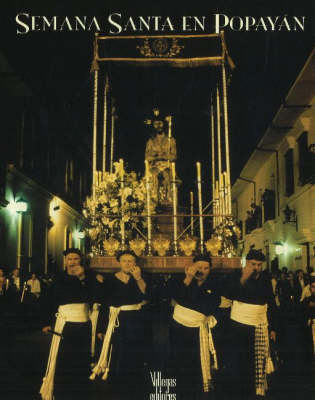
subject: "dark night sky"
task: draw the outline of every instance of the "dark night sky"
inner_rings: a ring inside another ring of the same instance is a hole
[[[234,71],[229,89],[229,106],[232,179],[236,178],[251,152],[265,131],[306,60],[314,44],[314,7],[311,2],[301,1],[291,7],[284,1],[273,2],[259,1],[246,2],[218,1],[210,3],[194,1],[188,7],[181,2],[172,2],[141,6],[137,2],[117,1],[82,1],[54,2],[12,0],[1,6],[1,49],[16,72],[20,74],[44,103],[62,102],[79,134],[92,135],[91,101],[92,97],[92,80],[89,72],[92,55],[93,34],[85,32],[65,33],[39,32],[16,36],[14,17],[17,12],[28,12],[33,15],[96,15],[101,17],[117,10],[124,15],[208,15],[218,12],[233,15],[305,15],[309,18],[305,32],[270,32],[266,33],[226,31],[226,42],[231,56],[237,67]],[[210,140],[209,133],[209,95],[212,84],[208,69],[190,69],[111,67],[112,85],[117,104],[119,118],[117,122],[117,156],[125,159],[130,169],[143,170],[145,142],[149,135],[143,123],[154,105],[162,105],[163,110],[174,115],[174,132],[177,142],[179,160],[177,169],[187,191],[191,190],[195,177],[195,161],[201,160],[206,183],[209,175]]]

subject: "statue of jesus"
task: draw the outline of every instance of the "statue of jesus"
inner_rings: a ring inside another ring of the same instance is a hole
[[[176,140],[169,134],[165,134],[166,123],[160,118],[158,118],[159,114],[159,110],[154,110],[155,119],[149,122],[152,124],[154,131],[153,135],[148,141],[146,145],[145,155],[145,159],[148,160],[150,170],[152,177],[152,186],[153,194],[157,199],[159,204],[164,205],[169,205],[172,203],[171,182],[171,163],[176,160]]]

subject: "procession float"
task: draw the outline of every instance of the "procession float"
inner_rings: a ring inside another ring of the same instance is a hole
[[[91,195],[85,202],[86,232],[89,239],[91,267],[101,272],[110,272],[119,267],[115,257],[119,251],[130,249],[136,253],[141,267],[154,273],[174,273],[183,271],[197,253],[211,253],[213,269],[231,269],[240,267],[240,258],[237,253],[237,243],[240,237],[240,230],[232,215],[227,88],[228,80],[234,65],[228,53],[223,33],[217,34],[186,36],[114,36],[95,35],[92,69],[94,80],[93,107],[93,179]],[[205,167],[199,160],[192,167],[195,171],[195,189],[188,193],[189,204],[182,204],[182,199],[178,194],[181,185],[181,191],[185,190],[185,179],[177,174],[177,134],[174,130],[174,114],[171,108],[164,113],[158,103],[142,122],[151,135],[146,142],[142,161],[144,173],[128,170],[126,160],[115,158],[114,145],[119,135],[116,131],[117,105],[114,100],[111,79],[111,72],[115,65],[131,65],[138,68],[150,67],[159,68],[196,68],[201,66],[209,69],[215,78],[209,89],[209,139],[211,146],[209,161]],[[202,176],[203,166],[211,171],[210,180],[206,183]],[[204,192],[210,195],[210,201],[204,202]]]

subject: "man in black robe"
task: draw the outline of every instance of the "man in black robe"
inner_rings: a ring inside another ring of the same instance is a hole
[[[149,379],[149,372],[145,370],[145,366],[148,362],[148,351],[151,344],[151,329],[147,306],[150,293],[150,284],[148,275],[143,273],[137,263],[137,257],[132,251],[126,250],[117,254],[117,260],[120,264],[120,270],[107,276],[103,285],[104,296],[101,300],[102,308],[97,329],[99,339],[103,340],[102,347],[99,359],[94,368],[90,379],[94,380],[99,374],[104,380],[108,380],[113,386],[118,399],[144,397],[145,384]]]
[[[276,306],[273,294],[271,282],[268,273],[262,270],[265,257],[263,253],[259,250],[251,249],[247,255],[246,260],[246,265],[241,272],[231,277],[231,282],[225,287],[225,295],[233,301],[231,312],[231,336],[232,340],[231,347],[230,364],[229,368],[230,372],[230,376],[228,388],[233,396],[233,398],[246,400],[260,396],[264,396],[267,389],[267,373],[272,372],[272,362],[270,358],[269,345],[269,337],[274,341],[276,337],[275,329],[276,319]]]
[[[64,251],[66,270],[58,276],[43,300],[42,306],[43,316],[43,325],[42,332],[47,333],[52,333],[52,340],[49,358],[46,372],[40,392],[43,400],[79,398],[87,398],[86,393],[90,368],[91,334],[91,307],[93,303],[97,303],[100,283],[93,272],[85,269],[82,265],[82,255],[79,249],[72,248]],[[54,326],[53,321],[55,316],[57,317]]]
[[[178,279],[173,277],[170,282],[170,296],[175,303],[173,317],[170,330],[170,339],[171,351],[170,370],[171,378],[176,378],[176,393],[182,398],[191,400],[195,398],[199,399],[202,393],[210,391],[212,385],[211,378],[211,367],[217,367],[216,362],[216,355],[212,338],[211,329],[217,323],[213,316],[220,303],[220,296],[217,295],[209,276],[211,264],[211,260],[208,256],[198,255],[193,259],[193,264],[185,269],[185,276]],[[209,343],[212,344],[209,349]],[[207,343],[206,347],[203,346]]]

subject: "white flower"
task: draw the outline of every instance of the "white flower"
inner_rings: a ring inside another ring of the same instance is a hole
[[[132,189],[130,187],[126,187],[125,189],[124,187],[123,194],[126,198],[127,197],[132,194]]]
[[[118,205],[118,199],[111,199],[110,202],[110,207],[112,208],[116,208]]]

